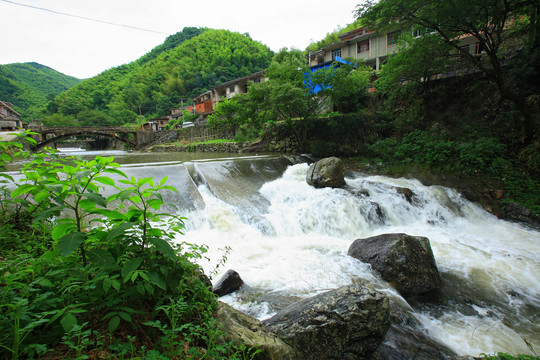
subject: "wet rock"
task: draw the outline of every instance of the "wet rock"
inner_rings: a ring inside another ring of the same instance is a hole
[[[384,338],[389,326],[389,302],[386,296],[365,285],[359,284],[354,284],[320,294],[314,297],[303,300],[284,309],[271,318],[263,322],[268,329],[279,336],[299,352],[298,359],[365,359],[375,351]]]
[[[446,346],[433,339],[430,338],[422,332],[417,329],[412,329],[400,324],[392,324],[383,343],[378,348],[375,353],[371,356],[370,360],[441,360],[452,359],[458,355]]]
[[[524,224],[535,229],[540,229],[540,217],[534,214],[531,210],[524,207],[518,204],[514,203],[505,203],[501,217],[504,219]]]
[[[345,174],[345,167],[343,162],[338,157],[328,157],[320,160],[312,164],[309,168],[306,176],[306,180],[308,184],[317,188],[331,187],[336,188],[344,186],[345,182],[344,178]]]
[[[290,360],[297,359],[292,348],[275,335],[268,331],[260,321],[235,309],[224,303],[219,302],[219,308],[216,316],[217,324],[224,332],[222,340],[225,342],[231,342],[239,346],[244,344],[251,349],[259,349],[261,352],[256,355],[254,359],[261,360]]]
[[[231,293],[239,289],[244,283],[239,274],[234,270],[228,270],[218,282],[212,287],[212,292],[220,297]]]
[[[390,283],[403,296],[426,293],[441,288],[443,283],[438,271],[428,238],[412,236],[405,234],[385,234],[368,238],[355,240],[351,245],[347,254],[363,262],[371,264],[373,268],[381,274],[382,278]]]
[[[402,187],[397,187],[396,190],[397,193],[404,196],[408,203],[413,204],[414,199],[415,201],[416,196],[412,190],[408,188]]]

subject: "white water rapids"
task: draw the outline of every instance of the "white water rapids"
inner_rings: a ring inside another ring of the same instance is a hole
[[[475,355],[498,352],[531,354],[525,340],[538,351],[540,344],[538,313],[540,306],[540,233],[496,218],[450,189],[437,186],[423,186],[419,181],[378,176],[365,176],[358,173],[346,178],[347,186],[353,189],[363,189],[363,194],[355,196],[343,189],[316,189],[308,185],[305,180],[308,164],[290,165],[280,178],[263,183],[258,190],[246,189],[248,201],[237,194],[245,188],[244,179],[228,179],[241,182],[227,191],[216,187],[211,177],[197,187],[205,206],[182,215],[188,217],[186,233],[178,241],[208,245],[210,249],[207,255],[210,260],[201,263],[207,274],[211,274],[226,255],[226,263],[218,268],[213,277],[215,283],[227,269],[236,269],[251,291],[224,296],[221,300],[260,319],[270,317],[280,308],[299,298],[303,298],[362,279],[370,281],[396,301],[407,307],[402,298],[363,263],[346,255],[348,248],[355,239],[386,233],[403,233],[428,237],[449,294],[443,304],[432,304],[408,309],[427,334],[445,344],[459,354]],[[416,195],[412,204],[396,191],[396,187],[408,187]]]
[[[540,232],[528,229],[520,225],[500,220],[463,198],[453,190],[437,186],[424,186],[419,181],[351,173],[346,179],[348,189],[315,189],[306,183],[307,164],[296,158],[276,157],[259,157],[231,158],[222,153],[221,159],[203,160],[206,154],[179,154],[121,153],[96,155],[114,155],[128,176],[152,177],[157,181],[168,175],[167,185],[176,186],[178,193],[167,193],[167,201],[179,206],[179,214],[187,217],[185,234],[176,241],[209,245],[208,260],[200,263],[215,284],[228,269],[236,269],[246,284],[240,291],[219,299],[259,319],[268,318],[280,309],[299,299],[360,280],[372,282],[377,289],[386,293],[396,307],[406,312],[406,326],[422,331],[461,355],[502,352],[514,354],[533,354],[527,344],[538,353],[540,348]],[[444,290],[433,299],[408,303],[365,264],[346,255],[353,240],[385,233],[405,233],[429,238],[438,267],[444,281]],[[396,190],[399,186],[413,190],[414,199],[410,202]],[[96,153],[87,153],[92,159]]]

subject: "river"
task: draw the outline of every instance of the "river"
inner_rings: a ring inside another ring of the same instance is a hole
[[[446,345],[460,355],[502,352],[532,354],[526,342],[538,352],[540,348],[540,233],[520,225],[500,220],[450,189],[438,186],[425,186],[417,180],[391,178],[350,172],[346,176],[347,187],[368,196],[355,196],[345,189],[314,189],[305,182],[309,158],[298,156],[242,156],[238,154],[87,152],[71,151],[76,155],[91,157],[97,155],[114,156],[128,175],[160,179],[168,175],[168,184],[179,190],[166,198],[178,206],[180,215],[187,217],[185,234],[176,241],[209,245],[209,252],[201,265],[215,283],[227,269],[235,269],[247,284],[240,292],[219,299],[262,320],[269,317],[293,301],[360,280],[370,281],[414,320],[412,326]],[[444,294],[434,300],[409,304],[365,264],[346,255],[349,246],[354,240],[384,233],[405,233],[429,238],[438,267],[445,284]],[[415,193],[415,200],[410,202],[396,191],[396,187],[407,187]]]

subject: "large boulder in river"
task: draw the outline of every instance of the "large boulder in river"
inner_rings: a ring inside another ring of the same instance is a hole
[[[379,272],[384,280],[390,283],[398,292],[404,296],[429,292],[441,288],[443,284],[437,268],[430,244],[429,239],[405,234],[384,234],[368,238],[355,240],[351,245],[347,254],[363,262],[371,264],[372,268]]]
[[[273,317],[263,322],[270,331],[278,335],[298,352],[298,359],[364,359],[374,352],[383,340],[389,327],[389,302],[387,297],[367,286],[359,284],[354,284],[329,291],[291,305],[280,311]]]
[[[306,176],[306,180],[308,184],[317,188],[331,187],[335,188],[344,186],[345,184],[344,176],[345,172],[345,166],[341,159],[334,157],[330,157],[328,158],[324,158],[312,164],[309,168]]]
[[[235,309],[225,303],[219,302],[219,308],[216,317],[218,327],[224,332],[222,340],[226,342],[230,342],[241,347],[243,343],[250,349],[254,351],[258,349],[260,352],[254,356],[256,360],[290,360],[297,359],[292,348],[281,340],[278,336],[268,331],[260,321]]]
[[[212,291],[214,293],[220,297],[231,293],[239,289],[244,283],[239,274],[234,270],[228,270],[218,282],[213,286]]]

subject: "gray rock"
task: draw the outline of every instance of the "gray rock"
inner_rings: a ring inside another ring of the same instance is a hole
[[[257,349],[261,351],[255,355],[254,359],[261,360],[290,360],[297,359],[292,348],[275,335],[268,331],[260,321],[235,309],[224,303],[219,302],[219,308],[216,317],[218,326],[224,331],[224,335],[220,340],[232,343],[239,346],[245,344],[248,348],[252,350],[251,355]]]
[[[214,293],[220,297],[231,293],[239,289],[244,283],[239,274],[234,270],[228,270],[218,282],[213,286],[212,291]]]
[[[412,190],[408,188],[402,187],[397,187],[396,190],[396,192],[404,197],[408,203],[413,204],[413,202],[416,198],[416,196]]]
[[[389,327],[389,302],[387,297],[367,286],[359,284],[354,284],[320,294],[314,297],[300,301],[284,309],[271,318],[263,322],[269,330],[276,334],[298,351],[298,359],[364,359],[374,352],[383,340]]]
[[[308,184],[317,188],[331,187],[335,188],[342,187],[345,185],[344,175],[345,177],[345,167],[343,161],[336,157],[328,157],[320,160],[312,164],[309,168],[306,176],[306,180]]]
[[[516,222],[524,224],[534,229],[540,230],[540,217],[535,214],[531,210],[524,207],[518,204],[510,202],[505,204],[504,205],[502,214],[502,218],[507,220]]]
[[[368,238],[355,240],[351,245],[347,254],[363,262],[371,264],[374,269],[379,272],[384,280],[388,282],[399,292],[404,296],[415,294],[420,294],[439,289],[443,286],[430,245],[429,238],[412,236],[405,234],[385,234]]]

